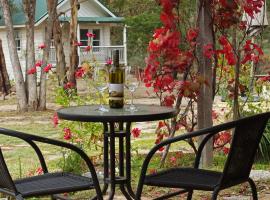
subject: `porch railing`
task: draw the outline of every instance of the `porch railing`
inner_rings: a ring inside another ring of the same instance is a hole
[[[80,61],[80,63],[85,60],[92,61],[91,56],[94,58],[97,63],[101,64],[105,64],[108,59],[112,59],[112,55],[113,50],[119,50],[120,52],[120,63],[126,63],[125,61],[125,57],[124,52],[125,54],[124,47],[125,46],[93,46],[92,53],[93,54],[91,54],[84,52],[84,48],[86,47],[81,47],[80,56],[79,55]]]
[[[79,59],[79,63],[80,63],[86,60],[92,62],[94,58],[97,63],[101,64],[105,64],[107,60],[111,58],[112,60],[112,54],[113,50],[119,50],[120,52],[120,63],[124,64],[128,62],[125,60],[126,56],[125,55],[125,51],[124,46],[93,46],[92,53],[88,53],[84,51],[85,47],[80,47]],[[54,47],[51,47],[50,55],[50,62],[54,64],[56,64],[56,52]]]

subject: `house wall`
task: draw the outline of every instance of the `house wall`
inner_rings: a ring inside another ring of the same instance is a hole
[[[3,50],[5,58],[7,69],[9,76],[10,80],[14,79],[13,71],[11,63],[9,51],[7,38],[5,29],[0,29],[0,37],[2,40]],[[14,30],[19,32],[19,36],[21,40],[21,50],[17,52],[20,60],[21,67],[24,75],[26,69],[25,64],[26,58],[25,60],[26,54],[26,30],[23,28],[17,28]],[[36,55],[36,59],[40,59],[41,55],[42,52],[38,51],[38,45],[44,42],[44,25],[39,25],[41,26],[36,27],[35,32],[35,40]]]

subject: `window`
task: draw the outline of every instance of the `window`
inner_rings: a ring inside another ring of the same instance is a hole
[[[21,40],[20,36],[19,31],[15,31],[15,42],[17,50],[18,51],[22,50],[21,49]]]
[[[95,29],[91,30],[85,29],[80,29],[80,41],[83,47],[84,46],[88,46],[88,45],[96,47],[96,46],[100,46],[101,42],[100,37],[100,29]],[[93,39],[92,40],[92,44],[89,44],[89,38],[87,37],[87,33],[90,32],[94,34],[95,35]],[[95,52],[99,51],[99,48],[94,48],[93,51]]]
[[[88,46],[88,36],[87,38],[88,29],[80,29],[80,41],[82,44],[82,46]]]

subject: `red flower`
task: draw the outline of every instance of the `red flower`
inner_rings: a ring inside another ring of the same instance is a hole
[[[39,166],[36,170],[36,174],[38,175],[42,175],[43,173],[43,169],[40,167]]]
[[[52,67],[52,64],[48,64],[48,65],[44,67],[43,71],[46,73],[50,71]]]
[[[165,126],[165,123],[163,121],[159,121],[158,125],[158,129],[160,129]]]
[[[134,138],[138,138],[140,135],[141,134],[141,130],[138,128],[133,128],[131,132],[131,134],[132,134]]]
[[[89,32],[85,35],[90,38],[94,38],[95,36],[96,35],[90,32]]]
[[[158,151],[162,152],[162,150],[163,152],[165,148],[163,147],[161,147]]]
[[[198,36],[198,29],[189,29],[187,32],[187,40],[190,42],[194,42]]]
[[[203,52],[204,56],[210,59],[211,59],[214,54],[213,45],[214,44],[206,44],[208,45],[204,45],[203,50]]]
[[[106,59],[106,64],[108,65],[112,65],[112,61],[113,62],[111,58],[110,57],[107,61]]]
[[[53,116],[53,122],[55,128],[59,123],[59,119],[57,114],[56,112]]]
[[[42,60],[38,60],[35,64],[35,67],[41,67],[43,63],[43,61]]]
[[[167,96],[164,98],[163,105],[165,106],[172,107],[176,99],[174,95],[169,95],[171,96]]]
[[[33,68],[28,69],[27,74],[31,75],[29,74],[35,74],[37,72],[36,67],[31,67]]]
[[[78,78],[82,78],[85,73],[84,69],[81,67],[80,67],[76,70],[75,75],[75,77]]]
[[[65,90],[74,88],[75,85],[73,84],[75,83],[69,82],[65,84],[64,87]]]
[[[40,49],[44,49],[46,47],[45,43],[40,43],[42,44],[38,45],[39,50]]]
[[[70,140],[72,136],[72,134],[70,128],[65,127],[63,131],[64,131],[64,139],[66,140]]]
[[[230,149],[231,148],[226,147],[222,147],[224,148],[222,149],[224,154],[228,155],[227,154],[229,153]]]
[[[90,46],[86,46],[88,47],[85,47],[84,51],[87,52],[89,52],[90,51],[92,47]]]

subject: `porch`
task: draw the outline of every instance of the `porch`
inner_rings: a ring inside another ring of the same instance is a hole
[[[112,58],[112,54],[113,50],[119,50],[120,52],[120,63],[126,65],[127,65],[127,60],[126,49],[125,45],[116,45],[114,46],[93,46],[91,51],[90,52],[86,52],[84,51],[85,47],[83,46],[81,46],[78,52],[79,52],[79,63],[83,63],[81,62],[88,60],[86,61],[94,62],[94,61],[99,64],[106,64],[106,61],[111,58]],[[56,60],[57,62],[56,56],[56,52],[55,47],[51,47],[50,54],[50,63],[53,63],[51,64],[56,65]]]

